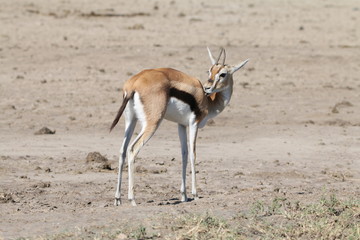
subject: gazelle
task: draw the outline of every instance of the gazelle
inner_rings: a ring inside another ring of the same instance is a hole
[[[188,146],[190,155],[192,182],[192,195],[197,199],[195,162],[196,156],[196,140],[198,129],[204,127],[207,121],[222,112],[230,100],[233,90],[233,74],[248,62],[247,60],[237,65],[231,66],[225,64],[226,53],[223,47],[217,59],[214,58],[209,48],[207,48],[212,65],[209,71],[209,78],[204,85],[197,79],[177,70],[169,68],[161,68],[144,70],[135,75],[125,82],[123,89],[123,102],[111,126],[110,132],[118,122],[123,112],[125,115],[125,133],[123,143],[120,150],[118,180],[115,197],[115,205],[121,204],[121,186],[123,165],[127,156],[128,158],[128,173],[129,181],[128,198],[135,207],[136,204],[134,194],[134,161],[140,150],[144,145],[153,135],[164,118],[171,121],[178,123],[178,134],[181,142],[182,166],[181,201],[185,202],[188,200],[186,192],[186,171],[188,159]],[[129,147],[130,140],[133,134],[137,121],[141,122],[141,131]],[[188,126],[189,129],[188,134],[189,140],[187,140],[187,135],[186,130]],[[223,54],[223,60],[221,64],[218,62]]]

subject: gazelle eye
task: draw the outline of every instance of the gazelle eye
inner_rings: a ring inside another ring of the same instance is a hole
[[[227,73],[224,73],[220,74],[220,76],[221,78],[225,78],[226,74]]]

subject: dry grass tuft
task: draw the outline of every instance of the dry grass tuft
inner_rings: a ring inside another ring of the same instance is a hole
[[[225,221],[210,215],[208,213],[204,216],[196,215],[185,216],[180,219],[172,228],[174,235],[166,239],[189,240],[196,240],[219,239],[239,239],[239,237],[235,230],[231,229],[230,225],[225,222]]]
[[[276,198],[269,204],[258,202],[254,204],[249,215],[244,215],[240,217],[248,222],[247,225],[240,228],[240,234],[252,238],[257,236],[261,239],[355,239],[360,239],[360,201],[351,199],[342,201],[338,199],[333,195],[327,197],[323,197],[320,201],[310,204],[302,204],[298,202],[293,203],[285,199]]]
[[[78,228],[78,231],[69,232],[29,239],[107,239],[111,240],[115,239],[119,240],[124,239],[170,239],[185,240],[232,239],[317,239],[344,239],[353,240],[360,239],[360,200],[349,199],[347,200],[340,200],[333,195],[330,195],[310,204],[303,204],[299,202],[292,202],[284,198],[276,198],[268,203],[258,201],[253,204],[246,213],[242,213],[227,222],[211,214],[207,213],[205,215],[187,214],[174,219],[172,216],[164,217],[161,230],[157,228],[159,232],[153,233],[154,228],[149,232],[143,225],[128,227],[124,226],[100,227]]]

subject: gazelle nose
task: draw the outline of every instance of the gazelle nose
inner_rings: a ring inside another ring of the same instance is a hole
[[[209,95],[211,92],[211,87],[204,87],[204,91],[206,95]]]

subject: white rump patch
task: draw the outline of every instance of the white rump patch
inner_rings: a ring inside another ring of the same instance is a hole
[[[139,93],[135,92],[134,97],[134,110],[137,118],[141,123],[142,127],[143,125],[143,129],[145,128],[147,123],[146,119],[145,110],[144,112],[144,107],[140,99]]]

